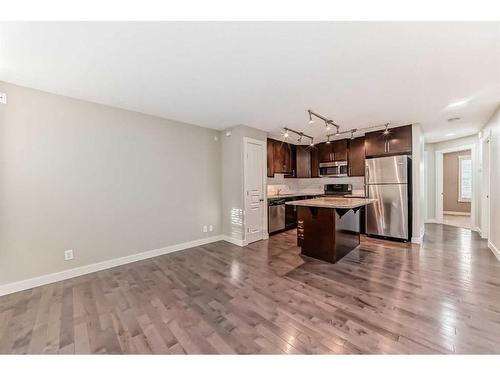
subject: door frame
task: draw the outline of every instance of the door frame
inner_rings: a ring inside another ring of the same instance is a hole
[[[471,229],[475,231],[480,231],[477,226],[476,219],[477,195],[478,188],[477,184],[478,168],[477,170],[478,162],[476,152],[476,146],[473,142],[472,144],[468,144],[435,151],[435,169],[436,191],[435,189],[436,200],[435,204],[436,220],[437,223],[443,224],[443,186],[444,182],[443,158],[444,154],[453,152],[469,150],[471,151],[472,168],[473,172],[472,177],[472,187],[473,189],[471,203]]]
[[[480,180],[481,184],[480,193],[481,215],[480,222],[480,234],[482,239],[488,239],[491,220],[491,202],[490,198],[491,192],[491,179],[492,175],[491,162],[491,130],[490,130],[483,134],[479,141],[481,153],[480,158]],[[483,197],[486,193],[488,196],[488,205],[483,206]],[[485,155],[488,161],[488,166],[487,170],[484,170],[484,165]],[[484,151],[484,145],[488,142],[488,151],[486,155]]]
[[[243,188],[242,192],[244,212],[243,213],[243,246],[248,245],[247,236],[246,213],[248,210],[246,197],[247,187],[247,160],[246,156],[248,149],[248,144],[251,143],[262,146],[262,162],[261,171],[263,179],[262,180],[262,191],[263,197],[262,206],[262,239],[269,239],[268,230],[268,226],[267,209],[268,205],[267,198],[267,142],[248,137],[243,137]]]

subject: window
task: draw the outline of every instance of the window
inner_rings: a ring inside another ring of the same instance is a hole
[[[470,202],[472,198],[472,161],[470,156],[459,156],[459,191],[458,202]]]

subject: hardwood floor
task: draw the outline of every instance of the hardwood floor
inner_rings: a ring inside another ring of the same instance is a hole
[[[243,248],[224,242],[210,244],[6,296],[0,297],[0,353],[345,353],[500,353],[500,263],[475,232],[445,225],[427,224],[424,247],[363,238],[361,245],[335,265],[300,257],[294,231],[280,234]]]
[[[465,216],[455,215],[450,215],[444,214],[443,217],[443,222],[444,224],[467,229],[471,229],[471,219],[470,215]]]

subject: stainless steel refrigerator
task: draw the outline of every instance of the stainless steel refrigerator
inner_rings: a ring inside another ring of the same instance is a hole
[[[378,200],[366,207],[366,234],[409,241],[411,236],[411,158],[407,155],[394,156],[366,159],[365,163],[366,167],[365,175],[366,189],[367,196]]]

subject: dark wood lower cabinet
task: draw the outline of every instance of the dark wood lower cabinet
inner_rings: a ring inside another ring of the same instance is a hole
[[[359,210],[349,210],[346,212],[337,211],[337,209],[332,208],[310,207],[298,206],[297,237],[297,245],[301,247],[301,254],[314,258],[333,263],[338,261],[358,246],[360,242],[359,223]]]

